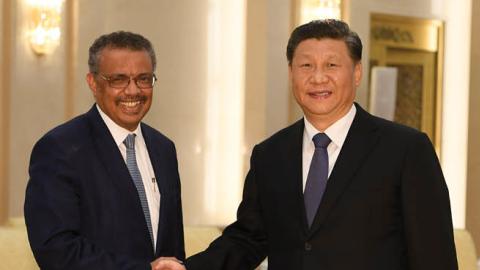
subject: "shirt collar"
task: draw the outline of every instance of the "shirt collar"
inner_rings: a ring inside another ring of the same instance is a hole
[[[356,107],[352,103],[352,106],[348,113],[328,127],[324,132],[331,140],[337,147],[342,147],[347,135],[349,129],[352,123],[356,113]],[[320,132],[308,121],[306,117],[304,117],[305,132],[310,142],[312,142],[313,136]]]
[[[105,123],[115,141],[116,145],[119,146],[123,144],[123,142],[127,136],[127,135],[132,134],[136,134],[137,139],[138,138],[143,138],[141,130],[140,125],[137,125],[137,127],[133,132],[126,129],[122,127],[117,124],[107,115],[102,111],[100,107],[96,103],[96,107],[101,117]]]

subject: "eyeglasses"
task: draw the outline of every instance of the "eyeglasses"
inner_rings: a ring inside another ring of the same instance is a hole
[[[127,88],[132,80],[133,80],[138,88],[143,89],[148,89],[153,87],[157,79],[155,74],[141,74],[133,78],[129,76],[122,74],[117,74],[109,76],[98,73],[94,73],[100,76],[99,77],[108,82],[108,85],[113,88],[122,89]]]

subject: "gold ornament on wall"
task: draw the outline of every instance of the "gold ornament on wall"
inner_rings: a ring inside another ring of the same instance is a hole
[[[61,13],[63,0],[27,0],[28,16],[28,37],[31,48],[38,55],[51,54],[60,43],[61,31]]]
[[[342,0],[297,0],[298,10],[299,14],[298,15],[298,24],[301,24],[309,22],[313,20],[324,19],[341,19],[342,15]]]

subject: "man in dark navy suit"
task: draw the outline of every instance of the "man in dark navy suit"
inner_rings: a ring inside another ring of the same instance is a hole
[[[294,96],[304,112],[305,117],[255,146],[251,158],[250,170],[246,178],[242,201],[238,209],[236,222],[226,228],[221,236],[212,243],[207,250],[186,260],[187,270],[252,270],[268,255],[268,270],[422,270],[427,269],[456,270],[457,266],[448,191],[436,154],[427,136],[419,131],[372,116],[353,101],[362,75],[361,55],[362,47],[360,38],[343,22],[336,20],[319,20],[300,26],[293,31],[287,46],[288,69]]]
[[[64,269],[107,270],[148,270],[162,267],[175,269],[174,261],[160,257],[173,257],[183,260],[185,256],[184,247],[180,185],[175,148],[173,142],[156,130],[141,122],[151,105],[155,76],[156,58],[151,43],[141,35],[120,31],[98,37],[89,49],[89,72],[86,78],[96,102],[88,112],[51,130],[38,141],[32,151],[29,170],[30,178],[27,186],[24,211],[30,244],[37,262],[41,269],[50,270]]]

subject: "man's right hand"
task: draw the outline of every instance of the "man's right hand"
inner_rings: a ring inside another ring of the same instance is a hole
[[[174,257],[160,257],[151,263],[152,269],[153,270],[186,270],[186,269],[182,262]]]

